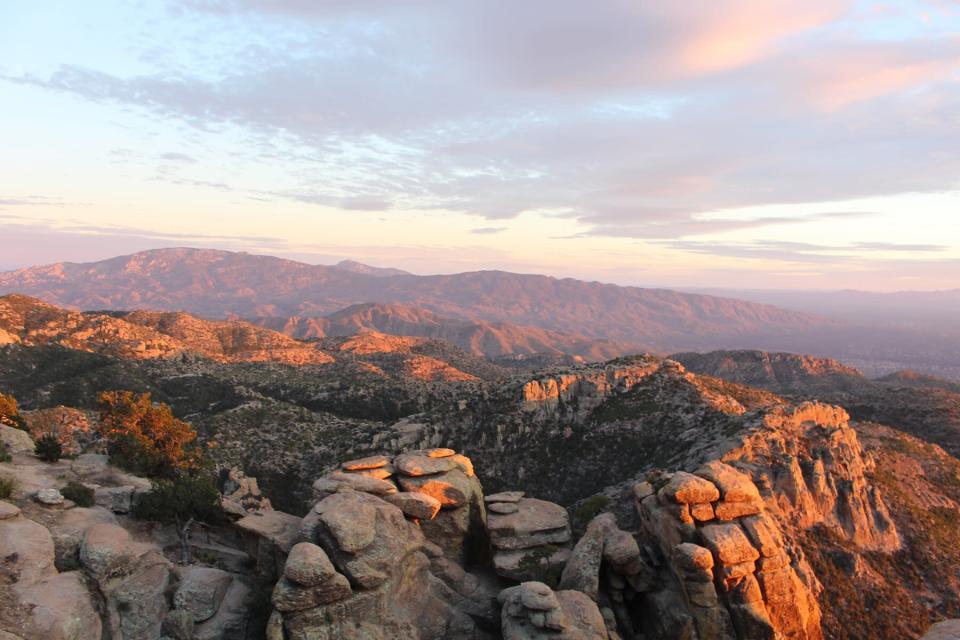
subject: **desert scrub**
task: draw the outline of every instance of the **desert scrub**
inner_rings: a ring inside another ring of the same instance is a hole
[[[92,507],[95,503],[95,493],[93,489],[77,481],[71,480],[67,485],[60,489],[61,494],[67,499],[70,500],[80,507]]]
[[[62,454],[62,447],[58,439],[54,435],[47,434],[37,440],[35,446],[35,452],[37,457],[46,462],[53,463],[59,461]]]
[[[0,499],[9,499],[11,496],[15,487],[15,480],[13,477],[5,476],[0,478]]]
[[[6,443],[0,440],[0,463],[10,462],[12,458],[8,447]]]

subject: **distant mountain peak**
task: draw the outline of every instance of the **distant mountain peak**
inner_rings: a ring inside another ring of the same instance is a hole
[[[334,265],[335,268],[347,271],[379,277],[390,277],[408,275],[413,275],[401,269],[391,268],[376,267],[352,260],[342,260]]]

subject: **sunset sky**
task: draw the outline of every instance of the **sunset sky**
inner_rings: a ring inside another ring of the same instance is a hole
[[[552,0],[208,0],[101,2],[7,0],[0,5],[0,270],[65,260],[88,261],[163,246],[210,246],[329,263],[345,258],[428,273],[494,268],[649,286],[899,290],[960,288],[960,1],[846,2],[836,0],[671,2]]]

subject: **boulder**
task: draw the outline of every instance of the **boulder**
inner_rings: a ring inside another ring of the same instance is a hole
[[[459,469],[430,475],[410,476],[399,476],[398,480],[404,491],[422,493],[432,497],[439,501],[443,508],[454,508],[464,506],[476,491],[475,479],[469,477]],[[447,460],[443,458],[436,460]],[[429,460],[433,459],[423,458]]]
[[[496,503],[517,503],[525,496],[525,492],[521,491],[506,491],[488,495],[484,499],[487,504]]]
[[[394,460],[393,465],[397,473],[407,476],[415,477],[443,473],[457,468],[457,465],[450,459],[446,457],[430,457],[426,455],[415,453],[407,453],[397,456]]]
[[[49,576],[38,582],[17,584],[14,590],[21,605],[29,609],[29,616],[25,623],[25,638],[51,640],[100,640],[102,632],[102,624],[80,572],[73,571]]]
[[[608,635],[602,614],[596,604],[584,594],[577,591],[554,591],[547,585],[533,580],[502,591],[497,598],[501,604],[501,628],[503,640],[608,640]]]
[[[506,515],[517,512],[519,508],[517,504],[512,502],[495,502],[487,505],[487,508],[490,513]]]
[[[0,554],[3,560],[0,571],[7,582],[18,582],[22,585],[28,585],[56,574],[54,548],[53,540],[47,528],[38,523],[21,516],[0,520]]]
[[[59,512],[57,520],[49,527],[55,545],[56,563],[58,569],[62,571],[80,568],[79,559],[79,553],[86,531],[96,524],[119,525],[116,516],[107,509],[100,507],[85,508],[79,507]]]
[[[560,589],[581,591],[591,598],[596,601],[599,591],[600,569],[603,557],[604,545],[609,527],[609,520],[598,518],[593,519],[589,524],[584,534],[574,547],[569,559],[563,568],[562,574],[558,585]]]
[[[314,587],[322,584],[338,573],[322,548],[310,542],[300,542],[293,547],[288,555],[284,569],[284,576],[296,584],[306,587]]]
[[[195,626],[191,640],[223,640],[250,637],[248,627],[251,604],[251,592],[249,587],[240,580],[233,580],[225,595],[215,615],[211,618]]]
[[[517,502],[518,511],[508,514],[489,514],[487,524],[492,544],[499,549],[507,550],[522,549],[549,544],[563,544],[569,542],[571,537],[569,518],[566,510],[557,504],[537,499],[524,498]]]
[[[386,501],[401,509],[407,516],[423,520],[430,520],[434,518],[440,510],[442,505],[440,501],[432,496],[425,493],[415,492],[399,492],[399,493],[383,496]]]
[[[960,619],[952,619],[939,622],[931,626],[921,640],[956,640],[960,639]]]
[[[717,487],[711,482],[695,475],[681,471],[676,471],[668,482],[659,490],[658,495],[666,497],[676,503],[687,504],[709,503],[719,499],[720,493]]]
[[[385,467],[391,463],[390,458],[384,455],[376,455],[344,462],[340,465],[343,470],[350,471],[367,470]]]
[[[760,556],[759,552],[751,544],[743,529],[738,524],[731,523],[727,524],[709,524],[702,527],[700,531],[706,546],[711,551],[718,562],[723,565],[731,565],[746,562],[756,561]]]
[[[396,507],[375,496],[360,492],[345,492],[331,495],[315,505],[313,512],[304,519],[303,533],[306,541],[317,544],[325,550],[335,567],[349,579],[351,585],[361,589],[370,589],[387,581],[395,567],[408,555],[423,548],[423,535],[415,525],[406,520],[402,511]]]
[[[173,602],[175,608],[189,612],[194,622],[198,623],[208,620],[216,613],[233,579],[230,574],[220,569],[205,567],[193,567],[182,578],[179,587],[174,595]]]
[[[15,518],[20,515],[21,511],[19,507],[8,502],[0,501],[0,520],[5,520]]]
[[[718,460],[713,460],[706,463],[696,470],[695,474],[710,481],[719,488],[720,494],[719,498],[728,503],[745,502],[760,502],[761,498],[758,489],[749,476]]]
[[[36,502],[49,506],[58,506],[64,504],[64,497],[57,488],[47,488],[39,490],[35,493],[34,498]]]
[[[116,524],[100,523],[93,526],[87,530],[80,548],[79,556],[80,564],[98,580],[124,571],[132,564],[134,550],[132,541],[128,532]]]
[[[396,493],[397,489],[396,485],[387,480],[376,478],[354,473],[347,473],[336,471],[318,479],[313,485],[313,492],[314,500],[318,501],[345,488],[381,496]]]
[[[20,429],[4,425],[0,425],[0,441],[5,444],[9,452],[14,453],[33,453],[35,450],[35,444],[28,433]]]

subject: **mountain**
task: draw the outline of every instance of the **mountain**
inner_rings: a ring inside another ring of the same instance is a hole
[[[86,264],[64,263],[0,273],[0,292],[15,292],[32,295],[52,303],[83,309],[136,309],[183,310],[206,317],[301,317],[324,316],[356,304],[374,302],[410,305],[453,318],[475,321],[508,323],[640,345],[658,351],[711,348],[726,345],[731,337],[749,340],[832,326],[830,322],[811,315],[737,300],[658,289],[650,289],[494,271],[429,276],[368,274],[329,266],[312,265],[266,256],[201,249],[180,248],[150,251]]]
[[[858,386],[867,382],[861,372],[834,359],[786,353],[774,353],[752,350],[718,351],[706,353],[675,353],[669,357],[679,362],[692,371],[742,384],[773,390],[777,392],[806,391],[821,389],[836,391]]]
[[[408,272],[400,269],[376,267],[355,261],[351,260],[343,260],[333,266],[339,269],[352,272],[380,277],[386,277],[402,275],[413,275]]]
[[[27,346],[54,346],[136,360],[171,358],[185,354],[195,354],[224,363],[267,362],[301,366],[324,365],[332,367],[331,375],[346,374],[346,370],[361,370],[368,374],[427,380],[462,381],[502,377],[507,371],[442,342],[425,338],[398,337],[375,332],[366,332],[350,338],[332,338],[319,341],[304,342],[256,325],[236,320],[220,321],[202,319],[183,312],[131,311],[133,312],[72,312],[23,295],[0,296],[0,344],[21,344]]]
[[[642,351],[641,347],[502,322],[474,321],[448,317],[409,305],[368,303],[351,306],[325,317],[317,318],[259,318],[251,320],[256,324],[276,330],[295,338],[304,339],[328,336],[348,336],[367,330],[396,335],[425,337],[445,341],[475,355],[491,358],[515,355],[527,356],[537,354],[570,355],[591,361],[600,361],[627,354]]]

